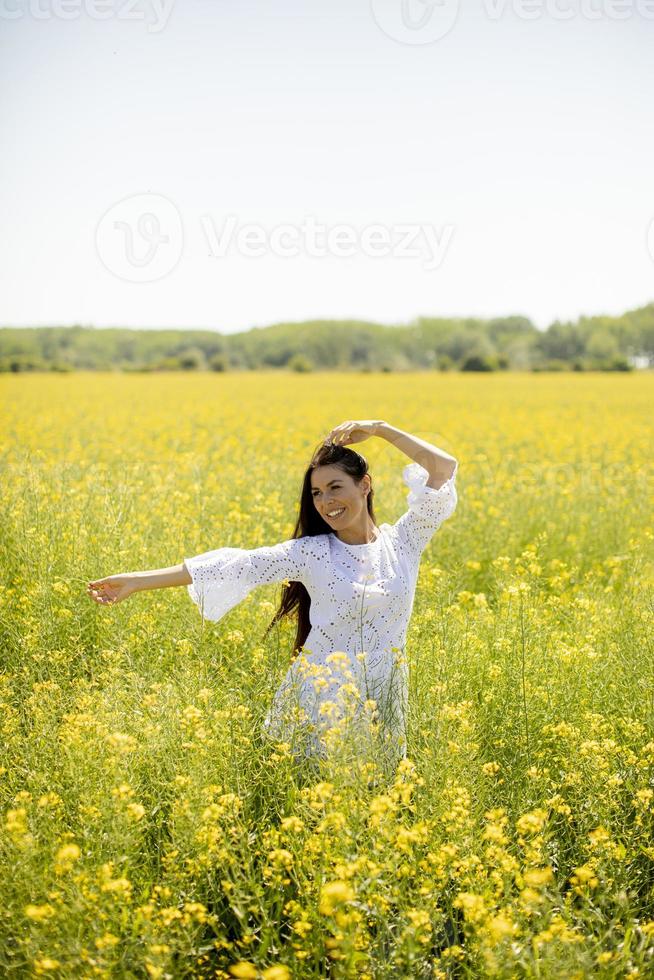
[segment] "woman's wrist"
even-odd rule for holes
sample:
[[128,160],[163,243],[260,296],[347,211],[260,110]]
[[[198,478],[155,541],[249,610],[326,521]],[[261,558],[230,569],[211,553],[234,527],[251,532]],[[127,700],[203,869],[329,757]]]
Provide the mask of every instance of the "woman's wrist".
[[133,572],[128,574],[130,587],[135,591],[142,591],[170,587],[185,586],[192,583],[192,578],[184,562],[177,565],[159,569]]
[[125,573],[124,577],[127,581],[129,587],[132,592],[142,591],[144,588],[143,575],[148,573],[130,572],[132,573]]
[[387,439],[389,441],[393,441],[391,436],[399,431],[385,421],[379,421],[375,428],[375,435],[379,437]]

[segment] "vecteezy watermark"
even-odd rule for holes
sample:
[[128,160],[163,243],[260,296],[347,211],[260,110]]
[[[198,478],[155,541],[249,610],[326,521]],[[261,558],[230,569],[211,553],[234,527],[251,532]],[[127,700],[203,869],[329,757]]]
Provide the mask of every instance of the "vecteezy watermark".
[[13,21],[29,18],[40,21],[59,20],[72,21],[84,15],[93,20],[101,21],[113,19],[120,21],[135,21],[146,22],[148,33],[158,33],[166,28],[175,0],[0,0],[0,20]]
[[391,256],[395,258],[423,258],[423,268],[432,271],[441,265],[454,231],[453,225],[446,225],[440,230],[429,224],[413,223],[385,225],[377,223],[364,226],[360,230],[349,224],[337,224],[329,226],[317,221],[314,215],[306,216],[300,224],[283,223],[268,229],[259,224],[239,224],[237,215],[228,215],[219,230],[210,215],[203,215],[200,220],[212,258],[223,258],[231,251],[247,257],[260,257],[267,253],[286,258],[302,255],[320,258],[327,257],[346,258],[361,254],[374,258]]
[[508,10],[521,20],[538,20],[544,15],[553,20],[567,21],[577,16],[590,21],[607,20],[626,20],[638,14],[646,19],[654,19],[654,0],[483,0],[483,8],[490,19],[499,20]]
[[113,274],[123,280],[135,283],[153,282],[166,276],[177,266],[182,253],[184,241],[182,218],[176,206],[168,198],[155,194],[141,194],[126,198],[110,207],[97,225],[95,239],[97,253],[104,266]]
[[[247,258],[258,258],[267,254],[282,258],[308,257],[313,258],[349,258],[359,255],[375,258],[388,257],[422,259],[422,268],[432,272],[442,264],[454,233],[454,226],[448,223],[439,229],[427,223],[368,224],[360,228],[347,224],[326,225],[310,214],[298,223],[282,223],[269,228],[257,223],[241,223],[237,215],[228,214],[220,225],[208,213],[199,216],[199,229],[210,258],[223,259],[232,253]],[[109,208],[97,225],[95,239],[97,254],[107,270],[125,281],[137,283],[154,282],[169,274],[178,265],[184,245],[184,228],[179,210],[168,198],[157,194],[140,194],[126,198]]]
[[406,44],[427,44],[442,38],[451,31],[456,22],[459,10],[459,0],[370,0],[374,18],[381,29],[388,37]]
[[[481,10],[489,20],[498,21],[509,13],[521,20],[539,20],[544,16],[552,20],[567,21],[577,17],[590,21],[608,20],[623,21],[638,15],[647,20],[654,20],[654,0],[481,0]],[[383,32],[392,39],[407,44],[428,44],[445,37],[455,25],[459,8],[459,0],[371,0],[373,17]]]

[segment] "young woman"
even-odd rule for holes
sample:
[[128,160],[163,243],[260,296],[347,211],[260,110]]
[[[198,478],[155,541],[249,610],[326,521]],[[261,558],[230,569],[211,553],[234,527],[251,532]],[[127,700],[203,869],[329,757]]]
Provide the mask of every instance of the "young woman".
[[[279,618],[298,611],[294,658],[264,720],[266,733],[291,742],[295,755],[325,756],[337,733],[342,745],[347,733],[354,751],[382,749],[393,763],[406,754],[407,666],[403,654],[414,598],[421,554],[442,522],[452,514],[457,504],[456,477],[459,461],[435,446],[379,420],[347,421],[336,427],[315,452],[303,478],[299,515],[292,539],[250,550],[225,546],[187,559],[169,568],[111,576],[88,583],[87,592],[99,604],[114,604],[141,590],[184,585],[206,620],[219,620],[261,583],[284,582],[280,605],[266,633]],[[365,458],[347,447],[373,436],[389,441],[414,461],[403,468],[403,480],[409,488],[407,511],[394,523],[377,526],[373,506],[373,487]]]

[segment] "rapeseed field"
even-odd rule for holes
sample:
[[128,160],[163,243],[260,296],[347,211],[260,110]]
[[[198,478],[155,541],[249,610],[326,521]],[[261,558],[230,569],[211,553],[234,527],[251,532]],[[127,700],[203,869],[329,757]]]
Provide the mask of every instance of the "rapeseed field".
[[[0,975],[67,978],[417,978],[426,977],[641,978],[654,976],[654,378],[651,372],[627,374],[268,374],[71,375],[2,376],[0,610],[3,661],[0,677]],[[218,623],[203,621],[183,587],[138,593],[115,607],[98,607],[85,593],[86,582],[114,573],[166,567],[223,544],[250,549],[288,539],[295,525],[302,475],[319,440],[346,419],[379,418],[431,442],[458,458],[458,507],[424,551],[406,653],[410,669],[408,756],[391,776],[378,773],[373,759],[358,768],[325,761],[319,771],[302,769],[284,743],[261,740],[260,723],[289,662],[295,626],[285,620],[262,639],[279,601],[280,585],[260,586]],[[370,461],[377,522],[395,521],[407,507],[402,468],[410,459],[374,437],[355,447]]]

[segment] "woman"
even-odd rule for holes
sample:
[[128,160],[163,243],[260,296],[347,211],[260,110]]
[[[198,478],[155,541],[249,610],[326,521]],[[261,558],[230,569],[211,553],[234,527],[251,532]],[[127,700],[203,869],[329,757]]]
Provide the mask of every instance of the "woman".
[[[405,724],[408,671],[403,654],[422,552],[441,523],[453,513],[457,503],[455,479],[459,461],[429,443],[379,420],[375,421],[347,421],[336,427],[314,454],[304,476],[298,520],[291,540],[250,550],[226,546],[191,557],[170,568],[111,576],[88,583],[87,592],[99,604],[117,603],[139,590],[184,585],[206,620],[219,620],[261,583],[284,582],[280,606],[268,629],[280,618],[297,610],[296,656],[278,690],[263,725],[269,735],[290,741],[296,754],[325,757],[327,747],[349,743],[355,755],[380,749],[393,763],[406,754]],[[376,524],[373,506],[373,487],[365,458],[347,447],[374,435],[387,440],[415,461],[404,468],[403,479],[409,488],[408,509],[394,524]]]

